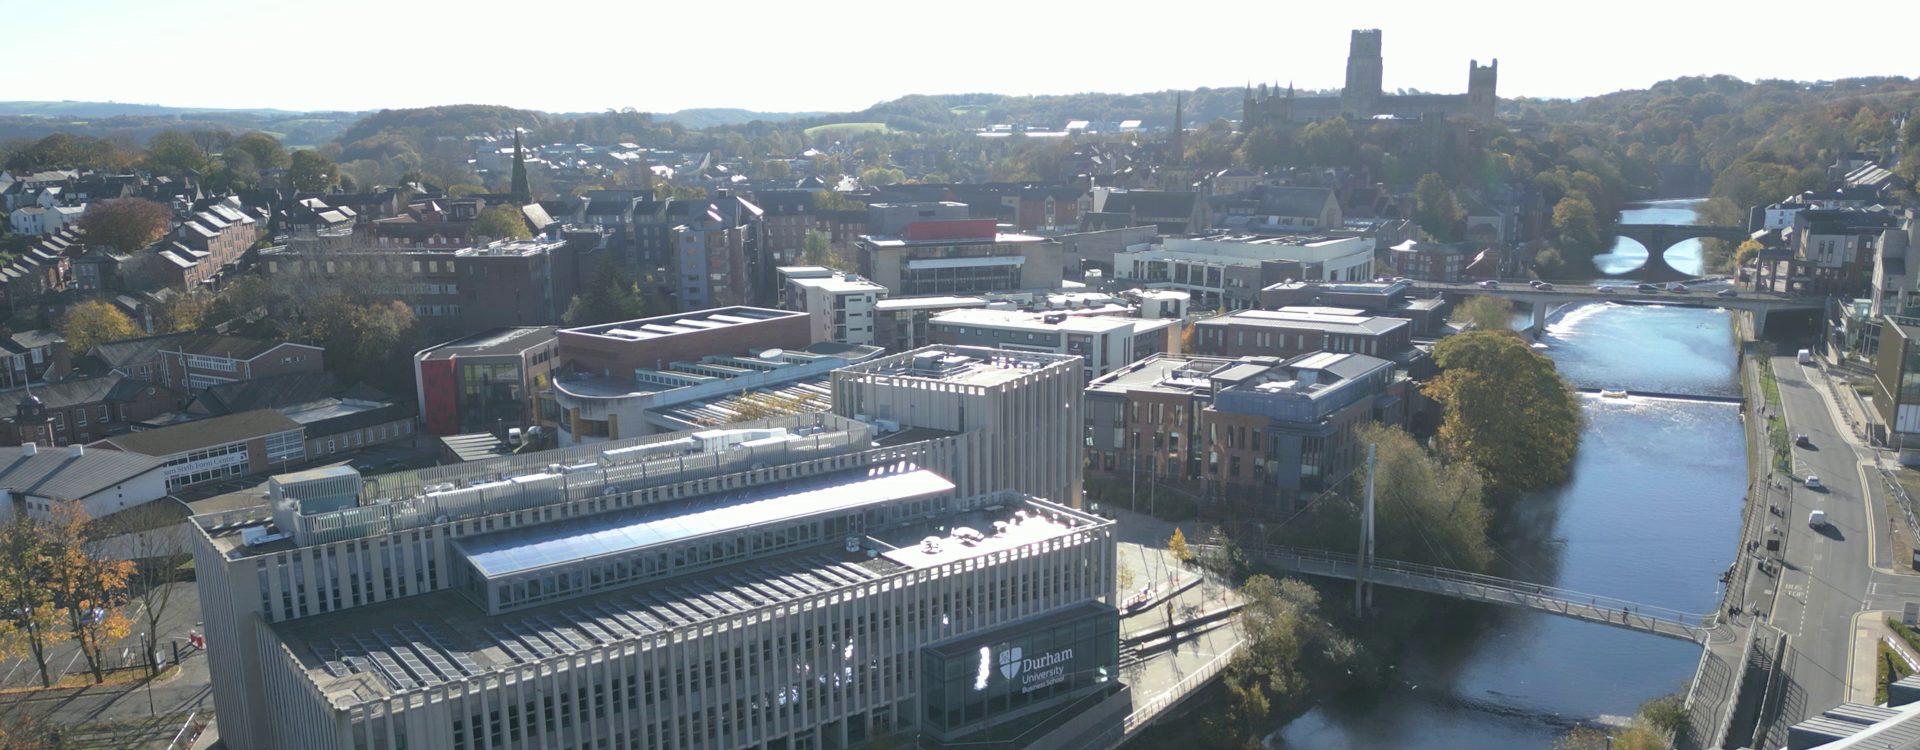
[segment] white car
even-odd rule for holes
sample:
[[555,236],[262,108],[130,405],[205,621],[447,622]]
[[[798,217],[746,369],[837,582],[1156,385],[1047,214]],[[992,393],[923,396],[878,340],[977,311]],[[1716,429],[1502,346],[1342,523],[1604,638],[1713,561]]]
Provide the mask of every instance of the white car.
[[1823,485],[1818,477],[1814,475],[1810,475],[1805,478],[1804,485],[1807,489],[1811,489],[1816,490],[1823,489]]

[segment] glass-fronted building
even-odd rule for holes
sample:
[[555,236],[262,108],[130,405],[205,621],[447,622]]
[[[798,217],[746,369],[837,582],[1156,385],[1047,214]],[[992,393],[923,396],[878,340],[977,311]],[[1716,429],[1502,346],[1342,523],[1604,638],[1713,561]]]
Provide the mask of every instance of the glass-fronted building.
[[1015,718],[1111,683],[1118,674],[1118,611],[1103,603],[1089,602],[984,634],[921,649],[921,673],[925,728],[944,740]]

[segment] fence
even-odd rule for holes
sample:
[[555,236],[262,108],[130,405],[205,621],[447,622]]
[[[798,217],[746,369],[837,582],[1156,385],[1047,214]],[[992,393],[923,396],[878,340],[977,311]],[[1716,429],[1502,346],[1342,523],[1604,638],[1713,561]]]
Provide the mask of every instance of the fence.
[[166,750],[186,750],[194,745],[206,727],[211,717],[210,713],[193,712],[166,746]]
[[1892,471],[1881,466],[1880,471],[1888,489],[1889,495],[1895,499],[1906,519],[1909,536],[1920,532],[1920,523],[1916,523],[1916,519],[1920,514],[1916,509],[1914,500]]

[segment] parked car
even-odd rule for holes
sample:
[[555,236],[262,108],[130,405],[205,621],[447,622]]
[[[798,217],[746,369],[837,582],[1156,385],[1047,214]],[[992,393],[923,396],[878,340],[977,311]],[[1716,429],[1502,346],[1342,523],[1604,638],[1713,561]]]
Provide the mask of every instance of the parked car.
[[1659,291],[1659,287],[1652,284],[1642,283],[1636,285],[1636,289],[1641,292],[1654,293]]
[[1796,437],[1795,444],[1800,447],[1806,448],[1807,447],[1811,447],[1811,442],[1809,436],[1805,434],[1801,434]]
[[1733,289],[1724,289],[1714,293],[1719,297],[1725,297],[1730,298],[1738,296],[1738,292]]
[[1824,489],[1824,486],[1816,475],[1808,475],[1804,481],[1804,485],[1807,489],[1816,490]]
[[1499,287],[1499,283],[1495,280],[1486,280],[1480,281],[1478,285],[1481,288],[1493,289]]
[[1681,283],[1670,283],[1666,288],[1666,291],[1673,292],[1687,292],[1689,291],[1688,287]]

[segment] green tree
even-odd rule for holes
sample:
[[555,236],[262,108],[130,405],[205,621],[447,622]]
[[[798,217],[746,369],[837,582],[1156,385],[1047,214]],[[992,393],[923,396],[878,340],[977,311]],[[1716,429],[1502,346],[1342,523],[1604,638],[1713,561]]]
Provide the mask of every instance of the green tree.
[[56,505],[50,522],[42,525],[48,564],[46,584],[52,595],[53,604],[63,612],[69,638],[79,647],[96,684],[104,683],[107,651],[131,632],[131,621],[123,610],[128,601],[127,584],[133,570],[133,562],[108,556],[91,544],[91,519],[76,501]]
[[15,514],[0,527],[0,656],[12,658],[24,655],[31,657],[36,664],[43,687],[50,687],[53,681],[47,661],[47,650],[55,637],[59,622],[59,612],[53,605],[47,583],[47,551],[40,530],[40,522],[21,514]]
[[1557,373],[1552,360],[1534,350],[1519,336],[1511,332],[1474,331],[1443,338],[1434,348],[1434,359],[1442,371],[1423,391],[1442,405],[1442,423],[1435,442],[1447,460],[1474,465],[1486,478],[1488,494],[1497,501],[1507,501],[1520,492],[1551,486],[1565,480],[1578,446],[1583,419],[1580,404],[1570,384]]
[[[1473,571],[1483,571],[1493,558],[1487,528],[1491,514],[1487,505],[1484,482],[1477,467],[1463,463],[1450,463],[1430,452],[1400,427],[1371,424],[1361,427],[1356,434],[1358,456],[1370,445],[1376,449],[1375,482],[1376,553],[1382,557]],[[1341,484],[1336,492],[1313,506],[1306,518],[1289,525],[1281,536],[1287,543],[1329,546],[1341,551],[1356,551],[1365,483],[1364,472]]]
[[78,221],[78,226],[88,245],[107,245],[123,253],[131,254],[143,250],[166,234],[172,219],[172,211],[165,205],[143,198],[121,198],[91,203]]
[[1567,252],[1576,253],[1583,257],[1588,257],[1602,250],[1597,209],[1583,190],[1569,190],[1554,207],[1552,222],[1556,246]]
[[865,203],[832,190],[822,190],[812,193],[812,200],[814,207],[818,210],[867,210]]
[[1417,219],[1419,227],[1439,242],[1459,242],[1463,237],[1465,211],[1460,205],[1454,193],[1437,173],[1429,173],[1422,176],[1417,183],[1415,192]]
[[136,336],[136,331],[130,319],[109,303],[99,300],[90,300],[70,307],[58,328],[74,352],[87,352],[96,344],[122,340]]
[[174,130],[163,130],[149,139],[147,156],[144,161],[148,169],[161,174],[181,174],[186,172],[205,173],[208,168],[208,156],[190,135]]
[[1289,134],[1277,128],[1269,126],[1262,126],[1252,129],[1242,140],[1235,152],[1235,162],[1249,167],[1262,168],[1285,166],[1291,163],[1293,154],[1293,143]]
[[468,232],[474,236],[495,239],[526,239],[532,236],[523,214],[518,207],[507,205],[495,205],[487,208],[480,212]]
[[[1920,147],[1920,115],[1909,114],[1903,128],[1903,141],[1907,147]],[[1908,159],[1915,158],[1909,155]]]
[[1475,329],[1485,331],[1512,331],[1513,307],[1505,298],[1477,295],[1468,298],[1455,307],[1450,318],[1458,326],[1465,327],[1470,325]]
[[262,132],[254,132],[240,135],[232,141],[226,150],[246,153],[252,160],[255,167],[259,169],[273,169],[286,168],[290,165],[291,157],[279,141],[272,136]]
[[1352,163],[1355,151],[1355,135],[1343,116],[1310,124],[1301,131],[1300,146],[1306,162],[1316,166],[1346,166]]
[[573,298],[563,316],[565,326],[575,327],[635,319],[647,316],[645,300],[638,294],[636,286],[625,270],[607,256],[603,255],[587,285],[586,290]]
[[1744,267],[1755,260],[1764,248],[1763,244],[1756,240],[1750,240],[1742,241],[1735,249],[1729,260],[1731,266],[1730,270],[1736,270]]
[[331,159],[315,150],[304,149],[291,154],[288,181],[296,190],[307,192],[323,192],[333,186],[337,181],[339,175],[338,168]]

